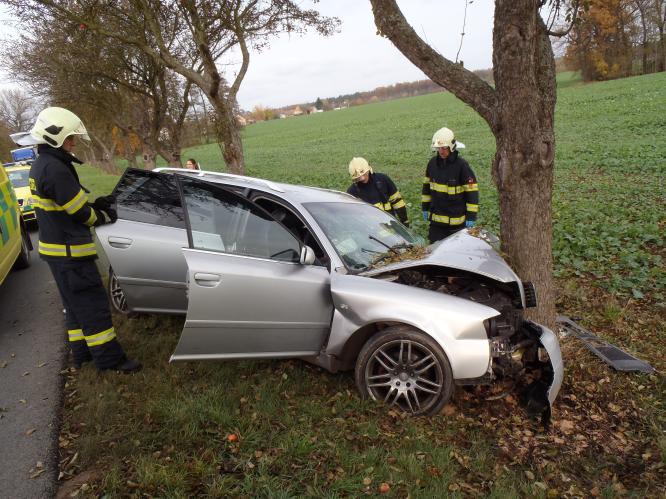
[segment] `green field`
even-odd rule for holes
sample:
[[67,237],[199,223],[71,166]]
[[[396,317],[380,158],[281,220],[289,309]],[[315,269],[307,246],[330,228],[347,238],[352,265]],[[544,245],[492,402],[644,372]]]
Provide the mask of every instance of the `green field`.
[[[176,497],[204,496],[277,497],[349,497],[379,494],[378,485],[387,483],[393,497],[441,497],[445,495],[538,496],[664,496],[666,463],[666,384],[663,374],[648,376],[613,372],[571,338],[561,339],[567,370],[549,432],[528,419],[513,396],[494,401],[483,400],[487,390],[460,390],[442,415],[429,419],[410,419],[358,399],[350,374],[331,375],[298,361],[167,365],[183,321],[172,317],[117,318],[117,331],[126,348],[145,362],[143,373],[130,377],[99,376],[90,368],[68,374],[62,447],[63,478],[79,477],[76,487],[85,495]],[[662,374],[666,366],[666,278],[664,242],[666,219],[666,73],[584,85],[569,73],[560,75],[556,121],[557,146],[554,201],[554,249],[560,313],[582,316],[588,328],[651,362]],[[450,127],[467,147],[463,152],[479,178],[481,193],[480,224],[498,230],[497,195],[489,174],[495,143],[486,124],[448,92],[251,125],[243,131],[247,174],[276,180],[342,189],[348,187],[347,165],[352,156],[365,156],[377,170],[391,175],[409,202],[412,224],[423,234],[427,228],[420,220],[420,184],[429,156],[432,133],[442,126]],[[184,151],[210,170],[224,170],[218,146],[209,144]],[[108,193],[116,179],[81,167],[82,182],[98,194]],[[226,440],[230,433],[240,436],[236,443]]]

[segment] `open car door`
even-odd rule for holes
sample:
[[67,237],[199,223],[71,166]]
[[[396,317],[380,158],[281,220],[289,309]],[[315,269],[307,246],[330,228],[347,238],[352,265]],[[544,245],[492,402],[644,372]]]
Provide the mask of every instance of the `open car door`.
[[129,311],[173,313],[185,313],[187,305],[186,286],[186,264],[180,249],[187,245],[184,214],[174,175],[162,174],[150,171],[128,168],[117,184],[113,192],[116,198],[118,219],[115,223],[96,227],[95,232],[129,306]]
[[294,235],[256,204],[213,183],[177,175],[186,216],[189,247],[182,250],[188,267],[188,311],[182,335],[171,360],[305,357],[319,353],[329,334],[333,310],[330,288],[330,274],[324,267],[300,263],[301,244]]

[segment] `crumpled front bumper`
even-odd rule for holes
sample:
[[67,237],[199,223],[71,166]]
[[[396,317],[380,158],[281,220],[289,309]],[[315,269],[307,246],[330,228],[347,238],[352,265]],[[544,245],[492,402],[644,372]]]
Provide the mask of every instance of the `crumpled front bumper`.
[[541,333],[539,337],[539,341],[548,354],[549,360],[552,367],[553,377],[551,384],[547,392],[548,402],[552,405],[558,394],[562,384],[564,372],[564,366],[559,342],[557,336],[553,331],[546,327],[536,323],[529,321],[534,328],[540,329]]

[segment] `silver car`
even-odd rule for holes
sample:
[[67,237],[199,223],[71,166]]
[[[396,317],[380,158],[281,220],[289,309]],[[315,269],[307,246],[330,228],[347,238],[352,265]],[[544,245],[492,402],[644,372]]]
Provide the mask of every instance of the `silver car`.
[[422,240],[390,215],[345,193],[213,172],[166,169],[151,171],[129,169],[115,188],[119,221],[96,229],[104,266],[109,270],[109,292],[116,311],[186,314],[184,329],[170,361],[264,358],[302,358],[333,372],[353,369],[360,394],[415,414],[436,414],[451,396],[455,385],[488,384],[501,377],[514,377],[529,396],[529,403],[546,413],[561,387],[563,366],[558,340],[550,329],[522,318],[524,309],[537,303],[532,284],[522,282],[493,248],[490,233],[471,234],[465,230],[426,248]]

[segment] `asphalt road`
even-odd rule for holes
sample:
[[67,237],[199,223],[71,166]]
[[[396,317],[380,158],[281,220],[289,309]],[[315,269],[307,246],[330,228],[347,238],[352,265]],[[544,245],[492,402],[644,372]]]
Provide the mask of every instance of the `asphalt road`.
[[[58,438],[63,378],[60,372],[64,367],[66,356],[66,340],[61,301],[54,281],[48,267],[37,255],[36,248],[31,252],[31,267],[10,273],[0,288],[0,498],[36,498],[55,496],[58,465]],[[33,247],[37,247],[37,231],[32,231]]]

